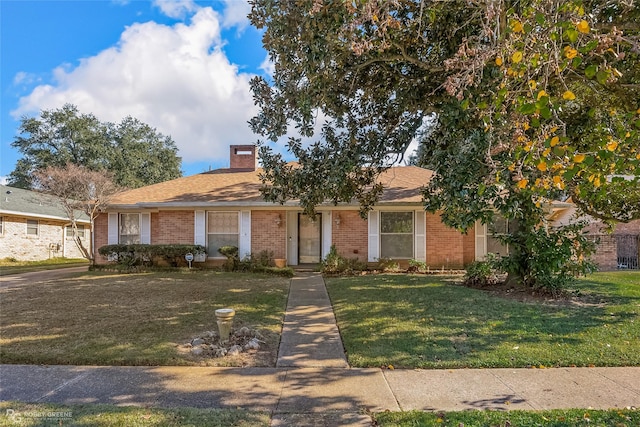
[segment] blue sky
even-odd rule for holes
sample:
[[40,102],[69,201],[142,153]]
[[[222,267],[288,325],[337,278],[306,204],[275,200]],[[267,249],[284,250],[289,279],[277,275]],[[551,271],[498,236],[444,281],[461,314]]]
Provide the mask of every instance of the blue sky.
[[183,159],[182,171],[188,175],[228,165],[228,145],[233,144],[253,143],[257,140],[245,123],[257,111],[253,104],[248,82],[255,75],[268,75],[269,65],[266,52],[262,49],[259,32],[245,19],[250,7],[245,0],[196,1],[190,0],[98,0],[70,1],[48,0],[0,0],[1,127],[0,180],[13,170],[20,153],[11,148],[22,116],[37,116],[41,110],[56,109],[67,103],[76,104],[82,113],[92,113],[103,121],[118,122],[130,114],[173,138]]

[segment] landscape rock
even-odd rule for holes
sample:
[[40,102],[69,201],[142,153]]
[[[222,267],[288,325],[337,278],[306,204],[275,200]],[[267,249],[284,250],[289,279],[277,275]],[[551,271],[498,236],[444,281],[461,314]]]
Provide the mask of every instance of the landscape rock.
[[245,350],[258,350],[260,347],[259,341],[256,339],[254,338],[250,340],[244,347]]
[[181,346],[195,356],[220,358],[219,357],[238,355],[243,352],[259,350],[262,344],[265,344],[264,337],[255,329],[251,329],[245,326],[231,332],[230,339],[221,343],[219,334],[214,331],[206,331]]
[[242,351],[243,350],[241,346],[237,345],[233,345],[227,352],[227,355],[234,356],[240,354]]
[[245,327],[243,327],[236,331],[235,335],[241,337],[246,336],[250,336],[251,332],[249,328]]

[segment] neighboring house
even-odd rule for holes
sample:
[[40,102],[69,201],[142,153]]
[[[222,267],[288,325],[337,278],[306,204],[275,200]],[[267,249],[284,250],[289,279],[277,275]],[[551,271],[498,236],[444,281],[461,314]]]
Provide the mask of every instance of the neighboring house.
[[621,269],[640,269],[640,220],[636,220],[625,223],[617,223],[612,232],[607,231],[606,228],[602,222],[591,217],[577,217],[575,205],[561,211],[554,219],[554,225],[563,225],[579,220],[586,220],[588,224],[585,231],[592,240],[596,242],[596,250],[591,258],[598,266],[599,270],[606,271]]
[[[13,258],[23,261],[30,261],[41,260],[55,257],[82,258],[82,254],[74,240],[73,231],[68,217],[62,207],[60,200],[52,196],[32,191],[0,185],[0,258]],[[90,222],[85,216],[78,220],[78,231],[87,248],[90,237]]]
[[[175,244],[199,244],[206,247],[208,262],[218,262],[225,259],[217,250],[224,245],[238,246],[241,257],[266,251],[272,251],[275,259],[286,259],[289,265],[317,263],[327,255],[332,245],[345,257],[371,262],[384,258],[406,261],[413,259],[425,262],[433,269],[458,269],[485,255],[492,240],[484,231],[476,235],[475,228],[464,234],[444,225],[437,214],[425,213],[420,190],[432,176],[432,171],[412,166],[394,167],[380,177],[386,188],[380,200],[365,220],[361,218],[357,204],[322,205],[317,207],[318,216],[313,220],[306,216],[295,201],[283,205],[265,202],[260,193],[261,184],[256,166],[256,150],[253,145],[231,146],[230,168],[215,170],[119,193],[112,198],[109,207],[95,221],[95,248],[118,243]],[[107,259],[96,253],[96,263],[106,263]]]

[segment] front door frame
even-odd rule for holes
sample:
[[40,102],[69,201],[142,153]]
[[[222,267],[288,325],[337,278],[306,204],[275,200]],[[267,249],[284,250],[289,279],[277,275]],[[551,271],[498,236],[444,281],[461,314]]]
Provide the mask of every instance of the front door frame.
[[[304,264],[316,264],[322,261],[323,235],[323,214],[317,211],[315,220],[313,221],[315,224],[318,232],[317,237],[317,244],[318,260]],[[301,250],[302,246],[300,241],[301,235],[300,231],[301,221],[301,217],[306,216],[303,212],[298,212],[297,218],[298,240],[298,262],[301,263]]]

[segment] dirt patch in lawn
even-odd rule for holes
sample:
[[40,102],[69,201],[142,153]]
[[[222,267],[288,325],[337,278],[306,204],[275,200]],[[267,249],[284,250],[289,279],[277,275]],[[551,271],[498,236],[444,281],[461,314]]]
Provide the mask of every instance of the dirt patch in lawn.
[[547,290],[516,286],[510,283],[502,282],[485,286],[471,286],[459,281],[455,282],[455,284],[483,291],[497,297],[525,303],[541,304],[558,307],[567,307],[571,306],[584,307],[594,307],[605,306],[607,302],[600,296],[587,294],[583,294],[578,291],[568,290],[556,290],[552,292]]
[[270,367],[275,366],[279,344],[279,335],[265,329],[255,329],[244,326],[231,331],[229,340],[222,342],[217,331],[209,331],[199,334],[189,341],[177,345],[178,352],[185,358],[196,364],[204,366],[230,366],[253,367]]

